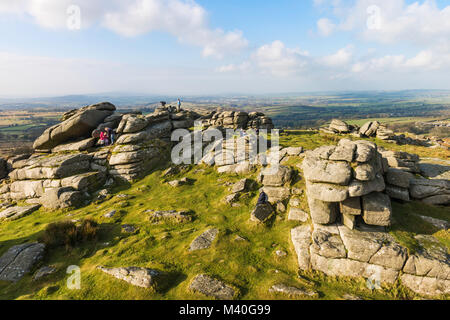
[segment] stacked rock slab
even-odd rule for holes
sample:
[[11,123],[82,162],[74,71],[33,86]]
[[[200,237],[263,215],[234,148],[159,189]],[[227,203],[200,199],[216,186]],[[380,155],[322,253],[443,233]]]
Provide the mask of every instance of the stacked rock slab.
[[420,294],[431,296],[450,294],[450,258],[445,248],[438,244],[430,248],[421,247],[413,254],[409,254],[407,249],[401,245],[389,234],[379,227],[364,225],[360,225],[352,230],[341,224],[322,225],[318,224],[302,225],[291,230],[291,239],[298,257],[299,268],[303,270],[314,269],[322,272],[330,276],[362,277],[367,279],[368,286],[373,289],[378,288],[384,283],[394,284],[399,278],[403,285]]
[[347,139],[342,139],[337,146],[325,146],[306,153],[302,166],[306,182],[308,202],[312,221],[317,224],[327,224],[334,223],[340,211],[346,225],[350,228],[354,228],[356,216],[361,216],[366,224],[381,226],[389,226],[391,222],[391,205],[389,197],[383,193],[385,186],[383,175],[384,171],[381,156],[375,144],[365,141],[359,141],[353,142]]
[[244,112],[240,111],[226,111],[224,112],[215,112],[207,116],[202,116],[202,122],[203,126],[208,127],[218,127],[234,129],[265,129],[269,130],[274,128],[272,121],[269,117],[266,117],[263,113],[257,112],[253,112],[248,114]]
[[412,199],[421,201],[428,204],[435,205],[450,205],[450,181],[447,179],[430,179],[420,176],[421,171],[419,163],[419,158],[417,155],[404,152],[384,151],[381,151],[386,168],[388,167],[386,174],[386,193],[392,198],[407,201]]

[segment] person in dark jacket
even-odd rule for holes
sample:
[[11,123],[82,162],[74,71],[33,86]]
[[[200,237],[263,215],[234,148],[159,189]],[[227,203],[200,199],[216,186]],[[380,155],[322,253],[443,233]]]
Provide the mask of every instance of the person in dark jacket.
[[262,189],[258,199],[257,205],[267,204],[268,202],[268,197],[266,193],[265,193]]

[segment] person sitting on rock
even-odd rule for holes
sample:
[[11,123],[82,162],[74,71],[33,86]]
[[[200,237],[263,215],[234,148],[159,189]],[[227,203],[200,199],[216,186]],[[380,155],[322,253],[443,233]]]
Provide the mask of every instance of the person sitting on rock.
[[105,128],[104,134],[103,138],[104,136],[104,144],[105,146],[109,146],[110,145],[110,141],[109,128]]
[[105,145],[105,133],[106,132],[102,131],[100,133],[99,141],[100,145]]
[[268,197],[266,193],[262,190],[261,190],[257,203],[257,205],[263,205],[268,203]]

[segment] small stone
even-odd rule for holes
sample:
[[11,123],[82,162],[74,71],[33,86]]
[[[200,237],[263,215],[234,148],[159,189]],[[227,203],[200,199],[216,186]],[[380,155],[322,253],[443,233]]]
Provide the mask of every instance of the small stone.
[[128,233],[134,233],[137,229],[133,225],[125,224],[126,225],[122,225],[122,231]]
[[193,240],[190,246],[189,251],[193,251],[205,249],[211,248],[210,247],[212,243],[218,235],[219,231],[218,229],[209,229]]
[[316,298],[320,295],[318,293],[312,290],[306,289],[302,289],[285,285],[286,284],[274,284],[269,290],[269,292],[274,293],[281,293],[290,296],[304,296],[309,297]]
[[113,210],[109,212],[104,215],[105,218],[111,218],[116,214],[116,210]]
[[287,253],[286,252],[281,250],[278,250],[275,252],[278,257],[283,257],[287,256]]
[[41,268],[36,272],[36,273],[33,278],[34,281],[36,281],[42,278],[52,274],[56,272],[56,268],[55,268],[51,266],[45,266]]
[[355,215],[352,215],[343,213],[342,216],[342,223],[347,227],[352,230],[355,228]]

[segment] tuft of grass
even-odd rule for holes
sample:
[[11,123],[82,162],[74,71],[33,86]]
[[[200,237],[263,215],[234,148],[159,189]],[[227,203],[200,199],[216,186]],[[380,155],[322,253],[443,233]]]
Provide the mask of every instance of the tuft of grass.
[[97,239],[98,224],[94,221],[90,219],[87,219],[82,221],[80,225],[77,226],[73,221],[62,221],[49,224],[44,231],[41,240],[44,243],[50,248],[57,248],[63,246],[69,251],[81,243],[89,241],[96,241]]

